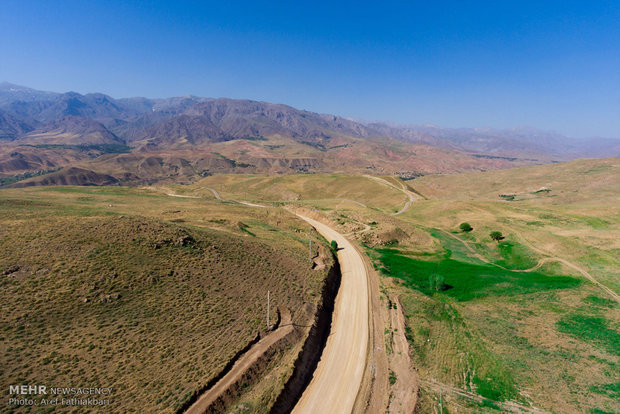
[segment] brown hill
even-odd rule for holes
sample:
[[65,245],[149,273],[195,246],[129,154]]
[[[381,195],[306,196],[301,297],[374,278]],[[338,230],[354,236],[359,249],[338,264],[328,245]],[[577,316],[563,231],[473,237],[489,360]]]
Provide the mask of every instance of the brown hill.
[[75,167],[67,167],[58,171],[42,176],[35,177],[6,186],[9,188],[17,188],[33,186],[58,185],[113,185],[118,183],[117,179],[111,176],[97,173],[93,171]]
[[394,140],[378,139],[333,138],[327,141],[328,146],[303,144],[291,138],[273,137],[262,140],[241,139],[206,143],[197,148],[186,149],[160,150],[153,148],[144,148],[140,151],[124,154],[107,154],[92,160],[80,162],[75,166],[115,177],[124,183],[136,183],[151,184],[157,182],[191,183],[207,175],[223,173],[266,174],[324,173],[340,172],[347,173],[394,174],[407,178],[429,174],[492,170],[523,165],[532,165],[532,162],[497,158],[479,158],[471,155],[421,144],[409,144]]
[[89,158],[88,154],[74,149],[58,148],[40,148],[25,146],[5,146],[0,148],[0,177],[8,177],[28,172],[45,171],[51,170],[84,160]]
[[[133,98],[115,99],[103,94],[47,93],[7,84],[0,87],[0,137],[5,136],[6,145],[22,144],[40,147],[30,153],[32,163],[6,154],[23,151],[0,147],[0,173],[22,170],[30,165],[41,171],[40,165],[67,166],[60,159],[62,150],[67,150],[66,159],[75,158],[74,149],[85,152],[79,159],[95,158],[105,153],[133,151],[134,156],[112,155],[78,166],[129,181],[177,180],[181,182],[214,172],[254,172],[277,173],[302,172],[366,172],[389,173],[409,177],[426,174],[489,170],[544,163],[583,156],[618,155],[620,141],[600,139],[589,141],[572,140],[559,134],[527,128],[500,130],[485,128],[442,128],[428,125],[408,126],[358,122],[340,117],[299,110],[286,105],[246,100],[201,98],[192,96],[162,99]],[[54,146],[58,153],[44,152]],[[98,149],[88,148],[94,145],[107,146]],[[133,149],[122,145],[131,143]]]
[[147,129],[142,138],[148,138],[148,143],[159,148],[178,148],[194,146],[210,142],[222,141],[234,138],[227,134],[219,128],[206,116],[196,116],[180,115]]
[[[137,189],[108,189],[71,188],[48,191],[32,188],[0,191],[0,278],[4,295],[1,302],[3,350],[0,354],[0,383],[5,387],[25,377],[36,383],[85,384],[110,381],[102,386],[114,387],[106,413],[176,413],[191,395],[217,376],[237,353],[244,349],[260,330],[265,333],[265,299],[270,291],[272,324],[277,321],[276,310],[290,312],[297,333],[266,357],[266,363],[243,382],[256,395],[256,381],[269,386],[257,396],[265,406],[272,402],[290,375],[292,361],[300,351],[328,270],[316,271],[309,266],[306,239],[295,232],[303,225],[291,215],[267,216],[242,206],[163,196]],[[21,349],[29,349],[37,358],[20,358]],[[313,236],[313,252],[324,243]],[[132,390],[114,394],[114,390]]]
[[77,116],[67,116],[55,120],[27,134],[18,140],[20,144],[78,145],[101,144],[123,144],[123,141],[109,131],[101,124],[95,121],[85,118]]

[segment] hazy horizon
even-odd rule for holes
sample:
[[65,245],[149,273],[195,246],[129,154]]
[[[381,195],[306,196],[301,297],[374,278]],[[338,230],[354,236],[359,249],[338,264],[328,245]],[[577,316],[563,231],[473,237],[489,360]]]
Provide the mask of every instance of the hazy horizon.
[[310,10],[300,5],[257,4],[252,2],[200,3],[135,2],[124,4],[67,2],[60,8],[46,2],[32,1],[24,3],[8,1],[0,18],[0,36],[11,41],[0,43],[0,79],[35,89],[59,92],[104,93],[116,98],[185,96],[223,97],[280,103],[315,112],[409,125],[431,124],[449,128],[488,128],[507,129],[526,126],[579,138],[592,137],[620,138],[620,55],[616,52],[620,39],[620,4],[613,2],[507,2],[469,6],[454,2],[438,4],[417,3],[406,5],[388,2],[379,7],[358,3],[319,3]]

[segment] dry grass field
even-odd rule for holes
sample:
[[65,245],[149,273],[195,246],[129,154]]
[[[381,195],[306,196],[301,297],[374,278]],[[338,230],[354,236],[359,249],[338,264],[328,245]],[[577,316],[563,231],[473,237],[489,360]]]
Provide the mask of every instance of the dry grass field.
[[324,203],[330,203],[339,202],[339,208],[369,208],[386,212],[396,211],[408,199],[401,192],[363,176],[357,175],[336,174],[326,175],[320,174],[269,176],[261,175],[234,175],[218,175],[205,178],[189,188],[202,189],[200,193],[204,193],[204,187],[215,189],[223,198],[290,203],[306,203],[320,206]]
[[[3,383],[55,379],[127,385],[132,394],[116,395],[124,411],[173,408],[195,387],[201,384],[259,329],[264,318],[263,299],[267,289],[273,292],[278,305],[291,308],[296,318],[302,318],[301,305],[315,300],[323,274],[310,270],[307,264],[306,225],[278,206],[301,206],[314,209],[340,231],[359,242],[380,274],[383,305],[397,306],[386,298],[399,296],[407,321],[406,332],[413,364],[422,379],[419,412],[438,412],[440,397],[444,413],[516,411],[528,407],[556,413],[614,413],[620,411],[620,310],[616,295],[620,294],[620,167],[617,159],[589,160],[511,170],[455,175],[431,175],[404,182],[395,177],[385,177],[393,187],[359,175],[214,175],[189,185],[159,185],[151,187],[58,187],[2,190],[0,266],[4,294],[1,345]],[[262,409],[276,390],[267,381],[249,388],[236,407],[237,412]],[[395,215],[408,199],[401,184],[424,196],[401,214]],[[281,370],[293,362],[289,353],[271,367]],[[263,204],[270,208],[247,207],[232,200]],[[492,241],[490,232],[501,231],[504,239]],[[467,221],[473,229],[464,233],[458,227]],[[267,377],[281,379],[287,369]],[[386,339],[398,333],[388,328]]]
[[[83,387],[97,386],[114,388],[108,412],[173,412],[197,389],[218,373],[235,353],[245,346],[265,326],[267,289],[271,291],[272,307],[292,310],[294,323],[307,324],[308,305],[316,302],[325,273],[310,269],[307,246],[307,226],[288,213],[274,209],[260,209],[203,199],[173,197],[150,190],[118,187],[45,187],[0,191],[0,274],[2,313],[0,320],[0,382],[5,394],[11,384],[47,384],[51,386]],[[262,383],[261,394],[253,398],[266,404],[277,397],[278,385],[288,373],[280,370],[277,377]],[[313,232],[315,252],[318,240]],[[29,410],[21,406],[16,412]]]

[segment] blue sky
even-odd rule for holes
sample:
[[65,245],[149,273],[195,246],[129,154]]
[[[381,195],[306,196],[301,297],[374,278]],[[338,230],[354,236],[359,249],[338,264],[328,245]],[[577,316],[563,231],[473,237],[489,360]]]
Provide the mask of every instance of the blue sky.
[[342,2],[160,1],[50,1],[2,0],[0,4],[0,79],[42,90],[106,93],[114,97],[144,96],[163,97],[193,94],[198,96],[244,98],[289,104],[297,108],[357,118],[419,124],[430,123],[448,127],[465,126],[511,127],[525,125],[554,130],[578,137],[591,136],[620,137],[620,1],[474,1]]

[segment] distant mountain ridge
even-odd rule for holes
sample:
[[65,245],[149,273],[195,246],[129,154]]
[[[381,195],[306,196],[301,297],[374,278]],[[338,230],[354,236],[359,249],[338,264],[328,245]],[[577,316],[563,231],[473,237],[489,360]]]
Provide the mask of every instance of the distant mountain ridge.
[[280,135],[316,144],[335,136],[368,137],[386,137],[477,154],[512,157],[566,160],[581,157],[596,157],[620,155],[620,140],[597,138],[586,140],[573,139],[557,133],[522,127],[501,130],[488,128],[442,128],[434,126],[401,126],[380,122],[364,123],[333,115],[320,114],[296,109],[286,105],[246,100],[204,98],[191,96],[162,99],[136,98],[115,99],[100,93],[81,94],[74,92],[60,93],[39,91],[29,88],[4,82],[0,86],[0,139],[20,140],[28,132],[68,116],[81,117],[98,122],[124,142],[147,141],[155,147],[189,147],[207,143],[253,137]]
[[[95,168],[122,181],[149,181],[154,173],[160,179],[176,180],[216,172],[298,172],[371,171],[409,176],[432,173],[487,170],[589,157],[620,156],[620,140],[612,139],[577,140],[556,133],[529,128],[496,129],[484,128],[445,128],[429,125],[402,126],[383,122],[367,122],[297,109],[287,105],[237,99],[188,96],[159,99],[137,97],[118,99],[99,93],[80,94],[75,92],[60,93],[40,91],[4,82],[0,86],[0,177],[67,166],[82,162],[78,168]],[[108,153],[129,150],[136,155],[129,157]]]

